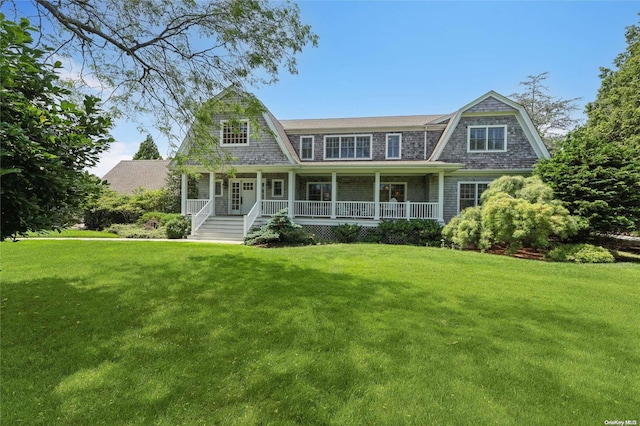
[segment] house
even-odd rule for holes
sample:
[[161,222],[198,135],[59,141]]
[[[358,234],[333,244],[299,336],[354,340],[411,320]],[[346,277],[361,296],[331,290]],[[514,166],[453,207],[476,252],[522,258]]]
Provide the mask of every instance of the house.
[[[383,219],[432,219],[444,224],[465,207],[476,205],[482,192],[492,180],[507,174],[529,175],[539,158],[548,158],[549,154],[523,106],[491,90],[451,114],[353,118],[278,120],[266,108],[259,120],[260,129],[251,129],[248,119],[231,125],[222,114],[214,116],[214,122],[220,123],[219,145],[234,157],[235,176],[231,177],[203,170],[198,185],[198,199],[186,199],[186,176],[183,176],[182,213],[192,216],[193,238],[241,239],[250,228],[285,207],[294,221],[318,235],[325,235],[333,224],[352,223],[374,227]],[[188,156],[189,142],[188,137],[178,151]],[[234,96],[234,89],[228,89],[218,97]]]
[[140,188],[155,190],[165,187],[169,169],[170,160],[122,160],[108,172],[107,172],[102,179],[110,183],[110,188],[119,193],[129,195],[133,194],[134,191]]

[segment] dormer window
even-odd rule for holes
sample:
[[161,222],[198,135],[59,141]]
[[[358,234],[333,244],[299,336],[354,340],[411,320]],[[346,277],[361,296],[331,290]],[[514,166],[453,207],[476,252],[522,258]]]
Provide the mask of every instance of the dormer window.
[[248,145],[249,141],[249,125],[248,120],[231,121],[223,120],[221,123],[221,133],[220,140],[222,146],[231,146]]
[[401,159],[401,149],[402,135],[398,133],[399,134],[386,134],[386,159]]
[[507,125],[493,125],[491,126],[468,126],[468,152],[506,152],[506,145]]

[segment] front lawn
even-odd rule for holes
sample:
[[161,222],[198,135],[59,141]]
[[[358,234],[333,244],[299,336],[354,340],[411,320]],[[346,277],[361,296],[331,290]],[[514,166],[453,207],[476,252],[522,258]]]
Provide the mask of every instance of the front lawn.
[[118,238],[120,237],[116,234],[104,231],[87,230],[65,229],[59,232],[57,231],[35,232],[29,232],[27,237],[36,238]]
[[451,250],[381,245],[332,245],[267,250],[233,245],[124,241],[25,241],[1,244],[1,416],[3,424],[153,424],[164,425],[189,424],[420,424],[604,424],[605,420],[640,419],[640,267],[636,264],[583,265],[546,263]]

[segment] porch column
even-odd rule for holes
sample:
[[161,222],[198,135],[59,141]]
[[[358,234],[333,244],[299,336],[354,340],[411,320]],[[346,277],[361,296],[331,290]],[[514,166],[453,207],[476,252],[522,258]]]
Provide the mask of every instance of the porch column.
[[181,176],[181,213],[183,216],[187,214],[187,202],[188,182],[187,175],[183,173]]
[[444,211],[443,213],[444,205],[444,171],[440,171],[438,175],[438,221],[444,224]]
[[216,174],[210,171],[209,174],[209,201],[211,204],[211,216],[215,216],[216,214]]
[[336,218],[336,209],[337,187],[337,172],[332,172],[331,191],[331,218],[334,219]]
[[256,183],[256,202],[258,205],[258,216],[261,216],[262,212],[262,186],[263,188],[262,181],[262,173],[259,169],[256,173],[257,182]]
[[379,190],[380,186],[380,172],[375,172],[374,187],[374,220],[379,220],[380,218],[380,194]]
[[294,216],[294,212],[295,190],[295,174],[293,170],[289,170],[288,173],[288,216],[292,219]]

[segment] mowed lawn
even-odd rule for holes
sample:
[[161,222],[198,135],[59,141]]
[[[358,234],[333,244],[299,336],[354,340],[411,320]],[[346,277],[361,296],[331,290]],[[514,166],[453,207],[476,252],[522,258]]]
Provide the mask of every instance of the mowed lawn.
[[244,424],[428,425],[493,424],[547,425],[552,424],[602,425],[607,420],[640,419],[640,266],[636,264],[590,265],[555,264],[441,249],[376,245],[331,245],[299,248],[263,249],[229,245],[124,241],[38,241],[1,243],[1,424],[137,425]]

